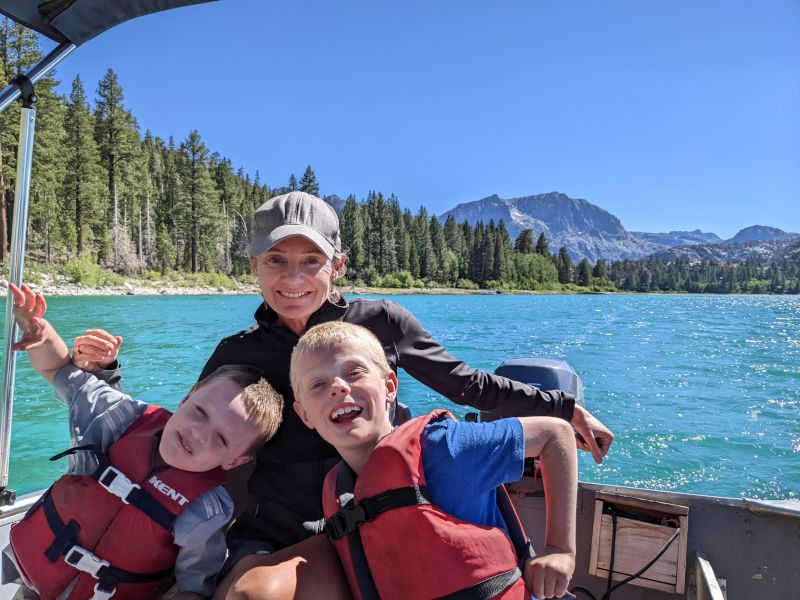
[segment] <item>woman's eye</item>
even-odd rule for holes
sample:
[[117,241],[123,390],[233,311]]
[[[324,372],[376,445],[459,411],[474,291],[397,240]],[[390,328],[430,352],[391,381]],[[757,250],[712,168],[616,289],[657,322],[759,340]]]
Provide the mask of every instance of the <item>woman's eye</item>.
[[305,261],[306,265],[311,266],[316,266],[320,264],[321,264],[321,259],[320,261],[319,257],[313,256],[309,256],[311,257],[307,257]]
[[286,261],[280,256],[273,255],[267,257],[266,261],[268,265],[280,265],[284,263]]

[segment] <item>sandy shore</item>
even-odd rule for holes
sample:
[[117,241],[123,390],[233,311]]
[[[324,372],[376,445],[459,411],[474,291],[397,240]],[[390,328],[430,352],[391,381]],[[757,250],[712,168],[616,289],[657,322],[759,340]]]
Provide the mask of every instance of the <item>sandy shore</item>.
[[[63,276],[42,274],[40,283],[32,283],[31,287],[47,296],[97,296],[146,295],[206,295],[257,294],[261,293],[256,285],[238,284],[236,288],[201,286],[190,287],[148,280],[129,279],[121,286],[99,286],[95,287],[72,283]],[[395,294],[399,295],[412,294],[497,294],[502,292],[493,290],[468,290],[452,288],[405,288],[401,289],[358,286],[344,286],[339,289],[345,296],[367,294],[386,295]],[[7,279],[0,279],[0,294],[5,294],[8,284]],[[524,294],[537,293],[523,291],[518,293]]]

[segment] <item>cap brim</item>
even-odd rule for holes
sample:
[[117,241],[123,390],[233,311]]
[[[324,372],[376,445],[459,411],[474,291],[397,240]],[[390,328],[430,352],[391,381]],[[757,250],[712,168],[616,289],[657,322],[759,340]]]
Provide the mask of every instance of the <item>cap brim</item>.
[[270,249],[275,245],[286,238],[298,236],[305,238],[314,244],[328,259],[332,259],[336,250],[334,246],[317,230],[305,225],[295,224],[286,224],[278,227],[271,231],[270,234],[251,244],[250,250],[252,255],[257,256]]

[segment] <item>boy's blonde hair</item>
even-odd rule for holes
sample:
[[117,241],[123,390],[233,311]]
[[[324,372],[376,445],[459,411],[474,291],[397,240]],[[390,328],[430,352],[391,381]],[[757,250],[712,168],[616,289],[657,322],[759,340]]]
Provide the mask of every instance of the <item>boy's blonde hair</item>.
[[299,364],[303,357],[309,354],[317,352],[326,352],[332,350],[337,344],[348,343],[358,350],[360,354],[376,365],[385,377],[393,372],[385,356],[382,346],[374,334],[362,326],[338,321],[331,321],[314,326],[303,335],[294,349],[291,357],[290,370],[290,380],[296,398],[298,398],[299,382]]
[[262,375],[258,369],[247,365],[233,364],[219,367],[196,384],[198,388],[210,382],[215,379],[226,378],[243,389],[242,401],[249,420],[262,432],[247,450],[246,455],[254,456],[262,446],[273,437],[281,425],[284,402],[283,398]]

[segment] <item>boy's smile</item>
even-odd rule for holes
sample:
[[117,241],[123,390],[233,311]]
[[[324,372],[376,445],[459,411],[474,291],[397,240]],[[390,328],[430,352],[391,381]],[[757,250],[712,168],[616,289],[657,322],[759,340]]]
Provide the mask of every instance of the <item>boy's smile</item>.
[[294,408],[306,425],[315,430],[327,441],[332,444],[352,467],[356,468],[351,461],[361,463],[360,457],[366,458],[380,439],[392,431],[387,405],[395,400],[397,381],[394,373],[385,374],[350,342],[337,343],[330,351],[317,351],[304,355],[298,366],[299,375]]

